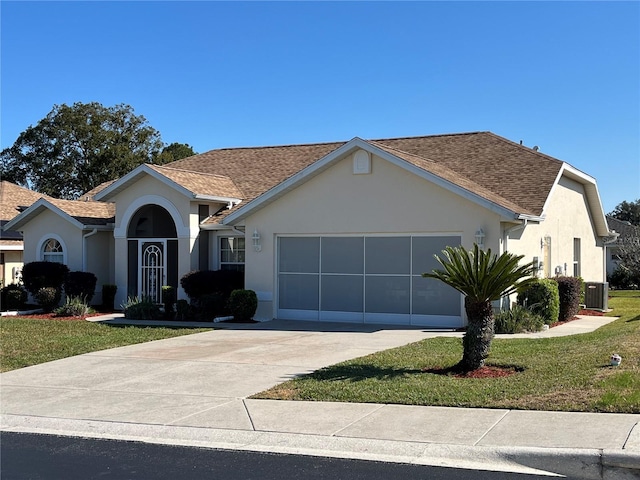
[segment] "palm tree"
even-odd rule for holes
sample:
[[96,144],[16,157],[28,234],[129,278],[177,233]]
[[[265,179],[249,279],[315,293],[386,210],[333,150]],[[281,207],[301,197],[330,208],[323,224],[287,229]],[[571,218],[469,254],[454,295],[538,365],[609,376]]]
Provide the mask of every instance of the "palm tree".
[[500,255],[492,255],[491,250],[483,251],[475,243],[473,250],[468,252],[463,246],[447,247],[442,252],[444,259],[435,256],[444,269],[435,269],[430,273],[422,273],[423,277],[438,279],[465,295],[465,309],[468,320],[468,327],[463,339],[463,358],[454,368],[463,371],[470,371],[483,367],[494,335],[494,316],[491,302],[526,288],[536,279],[532,277],[533,263],[519,265],[520,260],[525,257],[505,252]]

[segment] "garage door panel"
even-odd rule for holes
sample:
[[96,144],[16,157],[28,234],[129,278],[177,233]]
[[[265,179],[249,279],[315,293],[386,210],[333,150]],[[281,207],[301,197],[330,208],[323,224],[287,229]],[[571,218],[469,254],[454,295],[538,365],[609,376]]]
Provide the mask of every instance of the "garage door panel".
[[317,275],[291,274],[281,274],[279,280],[279,309],[307,310],[319,310],[319,279]]
[[331,273],[360,274],[364,273],[364,237],[323,237],[321,241],[322,262],[321,269],[322,273]]
[[321,309],[324,311],[349,312],[363,312],[363,277],[355,275],[354,276],[338,275],[322,275],[321,286]]
[[279,242],[280,246],[279,257],[279,272],[319,273],[320,243],[319,237],[282,237]]
[[410,314],[410,277],[403,277],[367,276],[365,283],[365,313]]
[[365,240],[365,256],[366,274],[410,274],[411,260],[411,237],[367,237]]
[[434,315],[455,316],[457,317],[461,315],[461,307],[460,292],[438,280],[434,279],[419,277],[414,277],[412,287],[412,313],[418,315]]
[[428,273],[437,268],[443,268],[434,257],[434,253],[440,255],[442,251],[448,246],[456,247],[460,245],[460,237],[454,236],[427,236],[423,237],[413,237],[412,242],[412,271],[414,275],[419,275],[423,273]]

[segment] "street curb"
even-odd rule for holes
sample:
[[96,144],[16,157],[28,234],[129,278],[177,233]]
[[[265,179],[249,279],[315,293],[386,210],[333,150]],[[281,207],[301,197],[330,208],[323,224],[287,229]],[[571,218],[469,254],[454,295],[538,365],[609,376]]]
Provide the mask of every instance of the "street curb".
[[259,431],[214,429],[209,428],[64,419],[4,414],[0,416],[0,430],[7,432],[45,434],[75,437],[120,440],[169,445],[190,446],[204,448],[357,459],[384,462],[530,474],[544,474],[588,480],[613,480],[640,479],[640,452],[606,449],[594,449],[478,446],[383,440]]

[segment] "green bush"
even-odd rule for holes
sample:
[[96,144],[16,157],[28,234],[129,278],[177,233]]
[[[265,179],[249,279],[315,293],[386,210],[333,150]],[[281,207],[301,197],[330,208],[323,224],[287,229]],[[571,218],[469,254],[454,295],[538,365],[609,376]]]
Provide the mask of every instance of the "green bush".
[[161,314],[159,306],[154,303],[147,297],[141,297],[143,298],[137,297],[129,297],[126,302],[122,306],[125,318],[136,320],[156,320],[161,318]]
[[640,277],[636,278],[632,275],[630,270],[622,266],[618,266],[611,274],[607,276],[607,280],[611,289],[620,290],[632,290],[640,288]]
[[495,333],[502,334],[510,334],[530,332],[536,332],[541,331],[546,320],[541,316],[520,305],[514,305],[511,310],[499,312],[495,317],[495,323],[494,327]]
[[65,304],[55,310],[56,315],[60,316],[69,317],[77,317],[84,318],[91,310],[86,301],[82,297],[76,296],[67,296]]
[[229,299],[229,308],[233,316],[235,321],[244,321],[251,320],[257,310],[258,300],[255,291],[251,290],[238,289],[232,292]]
[[25,289],[30,293],[35,296],[40,289],[46,287],[52,287],[60,291],[65,283],[69,270],[67,266],[59,263],[39,261],[37,262],[31,262],[24,265],[22,271],[22,279]]
[[95,289],[97,281],[96,275],[90,272],[76,271],[72,271],[67,276],[64,286],[64,290],[67,297],[80,297],[85,299],[86,303],[90,303],[95,293]]
[[526,307],[527,309],[543,318],[545,323],[550,325],[558,321],[560,309],[560,304],[558,284],[554,279],[540,279],[525,290],[519,293],[517,297],[517,301],[518,305]]
[[53,311],[55,307],[59,305],[61,298],[61,292],[58,288],[52,287],[43,287],[38,290],[34,296],[34,298],[39,306],[43,309],[45,313],[49,313]]
[[18,284],[10,284],[0,289],[0,310],[18,310],[28,301],[28,293],[23,287]]
[[168,317],[172,315],[173,311],[173,306],[176,301],[176,292],[174,286],[165,285],[161,287],[162,302],[164,306],[165,312],[165,316]]
[[115,296],[117,291],[117,285],[109,284],[104,284],[102,287],[102,308],[106,311],[112,312],[114,309]]
[[581,289],[581,279],[577,277],[555,277],[558,284],[560,303],[560,309],[559,320],[560,322],[571,320],[578,312],[580,307]]
[[181,299],[176,302],[176,319],[181,321],[190,320],[193,314],[191,307],[187,301],[183,299]]
[[244,288],[244,275],[242,272],[227,270],[219,270],[215,271],[209,270],[203,270],[199,271],[193,271],[186,274],[181,278],[180,283],[186,294],[193,303],[197,302],[201,296],[218,292],[221,292],[227,300],[233,290]]
[[227,297],[221,292],[214,292],[216,293],[211,293],[200,296],[195,306],[197,318],[204,321],[212,321],[216,317],[228,314],[227,303]]

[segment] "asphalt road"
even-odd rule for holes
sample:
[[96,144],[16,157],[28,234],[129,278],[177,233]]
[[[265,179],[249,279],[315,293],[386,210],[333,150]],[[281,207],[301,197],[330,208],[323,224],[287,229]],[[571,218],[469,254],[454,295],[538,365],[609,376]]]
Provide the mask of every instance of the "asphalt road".
[[355,460],[223,450],[219,450],[108,440],[89,439],[8,432],[0,434],[0,477],[4,480],[58,480],[120,479],[187,480],[215,479],[226,480],[276,480],[287,479],[376,480],[380,479],[425,480],[445,480],[462,479],[485,480],[549,480],[548,476],[537,476],[509,473],[479,471]]

